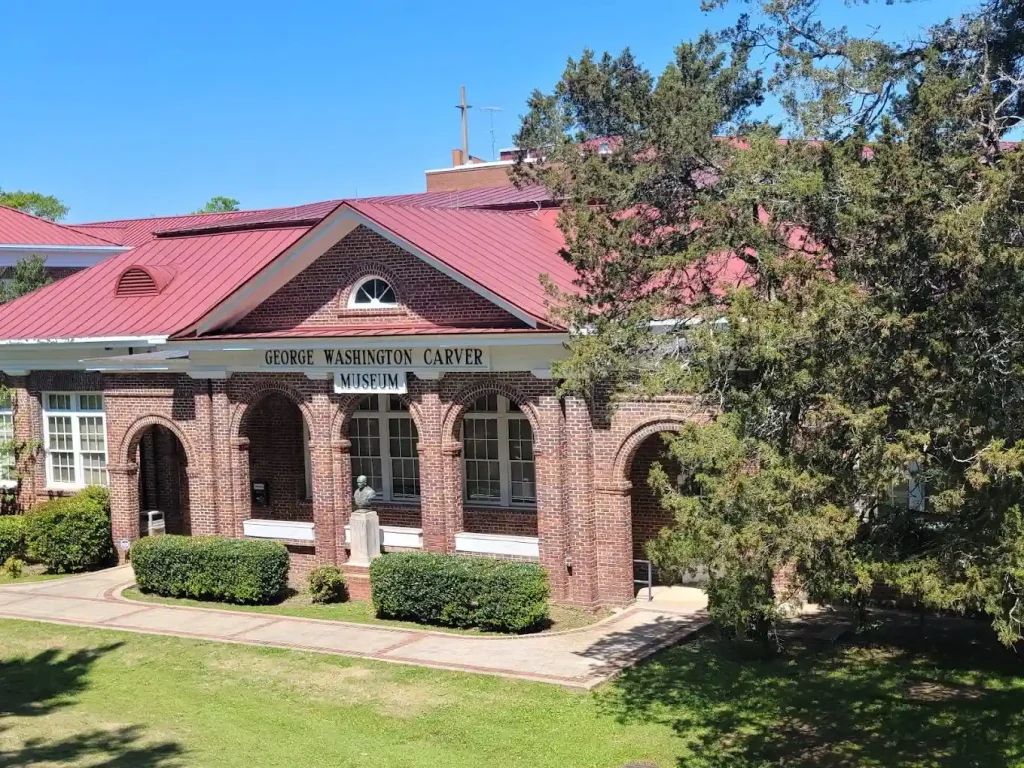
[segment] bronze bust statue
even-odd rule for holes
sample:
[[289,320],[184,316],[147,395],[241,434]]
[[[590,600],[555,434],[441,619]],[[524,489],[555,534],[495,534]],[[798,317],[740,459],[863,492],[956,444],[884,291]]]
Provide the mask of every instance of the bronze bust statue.
[[354,508],[358,510],[370,510],[372,501],[376,496],[375,490],[369,486],[365,475],[359,475],[356,481],[356,489],[353,494]]

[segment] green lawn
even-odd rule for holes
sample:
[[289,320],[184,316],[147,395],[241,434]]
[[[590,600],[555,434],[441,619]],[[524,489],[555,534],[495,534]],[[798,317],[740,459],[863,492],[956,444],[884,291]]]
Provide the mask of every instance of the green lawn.
[[1024,670],[1014,657],[975,647],[912,656],[888,646],[803,649],[791,642],[790,655],[768,662],[752,659],[709,636],[665,652],[594,693],[584,694],[546,685],[294,652],[24,622],[0,621],[0,766],[102,766],[109,768],[320,766],[438,767],[478,766],[547,768],[616,767],[642,761],[664,768],[751,768],[755,766],[1024,766]]
[[[144,593],[136,588],[129,588],[122,593],[126,599],[144,602],[292,616],[297,617],[371,624],[465,634],[497,634],[474,629],[461,629],[420,624],[413,622],[377,619],[372,603],[365,601],[355,601],[331,604],[313,604],[307,592],[294,592],[279,603],[272,605],[250,606],[180,598],[168,598],[157,595]],[[608,615],[607,613],[593,613],[565,606],[551,605],[550,610],[550,625],[543,631],[552,632],[580,628],[588,625]]]
[[4,573],[0,573],[0,586],[13,584],[64,578],[68,575],[66,574],[55,574],[45,573],[45,566],[29,564],[25,566],[21,576],[15,579]]

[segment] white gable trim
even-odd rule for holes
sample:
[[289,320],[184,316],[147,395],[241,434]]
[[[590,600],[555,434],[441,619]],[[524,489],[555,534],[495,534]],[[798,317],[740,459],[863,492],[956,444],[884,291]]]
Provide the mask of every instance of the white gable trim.
[[412,255],[416,256],[437,270],[518,318],[531,327],[537,328],[537,319],[461,273],[347,205],[343,204],[334,211],[223,302],[192,325],[180,331],[177,335],[193,332],[200,336],[230,326],[242,319],[359,226],[363,226],[388,240]]

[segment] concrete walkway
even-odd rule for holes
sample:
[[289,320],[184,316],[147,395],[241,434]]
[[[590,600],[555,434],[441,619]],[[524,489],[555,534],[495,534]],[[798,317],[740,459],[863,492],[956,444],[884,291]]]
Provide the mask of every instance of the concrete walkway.
[[708,621],[698,605],[662,605],[640,602],[590,627],[559,633],[505,638],[485,637],[212,609],[145,604],[122,599],[121,592],[135,581],[128,566],[57,580],[0,586],[0,618],[20,619],[301,650],[533,680],[588,690],[657,650],[685,639]]

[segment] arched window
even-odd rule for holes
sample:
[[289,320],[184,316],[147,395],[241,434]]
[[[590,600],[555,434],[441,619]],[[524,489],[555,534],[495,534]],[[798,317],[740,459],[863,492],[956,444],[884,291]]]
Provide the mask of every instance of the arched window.
[[536,503],[536,478],[532,428],[529,421],[517,405],[505,397],[495,394],[480,396],[467,410],[463,422],[463,460],[465,502],[489,505],[534,507]]
[[354,309],[392,308],[398,305],[395,290],[387,281],[380,277],[371,275],[363,278],[355,284],[349,298],[348,307]]

